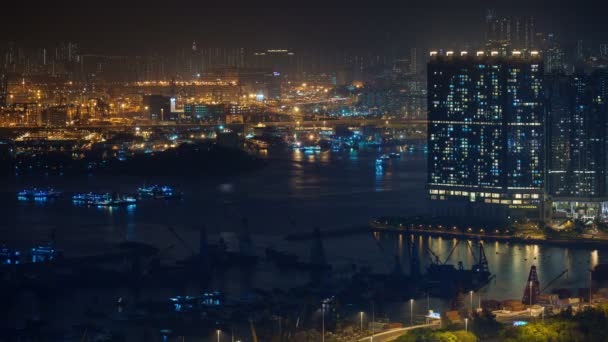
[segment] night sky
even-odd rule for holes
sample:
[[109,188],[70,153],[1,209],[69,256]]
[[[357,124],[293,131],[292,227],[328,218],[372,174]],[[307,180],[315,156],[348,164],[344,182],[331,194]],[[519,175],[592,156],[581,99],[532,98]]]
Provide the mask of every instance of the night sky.
[[477,1],[441,1],[417,2],[425,4],[412,5],[411,1],[400,7],[355,7],[353,2],[348,6],[289,8],[238,7],[238,2],[230,2],[236,6],[229,8],[205,7],[206,1],[197,2],[198,5],[168,1],[150,1],[137,5],[110,6],[98,1],[93,8],[82,1],[76,5],[58,2],[48,2],[37,7],[14,8],[0,14],[0,40],[13,41],[22,45],[39,46],[65,40],[77,41],[86,51],[112,53],[140,53],[161,52],[189,45],[195,39],[200,46],[277,47],[299,48],[304,47],[382,47],[391,44],[424,47],[458,47],[464,44],[476,44],[483,36],[483,22],[486,9],[494,8],[499,15],[535,15],[537,22],[537,31],[555,32],[567,43],[581,38],[594,43],[608,42],[608,24],[604,21],[608,8],[602,1]]

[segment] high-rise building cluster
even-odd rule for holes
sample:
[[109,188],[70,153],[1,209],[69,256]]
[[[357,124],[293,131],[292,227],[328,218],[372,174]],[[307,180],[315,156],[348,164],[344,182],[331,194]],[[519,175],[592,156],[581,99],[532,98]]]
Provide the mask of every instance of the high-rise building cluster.
[[534,17],[530,16],[520,16],[514,17],[498,16],[494,10],[488,10],[486,16],[486,27],[485,38],[487,42],[492,43],[509,45],[511,48],[522,49],[531,49],[536,47],[536,30]]
[[428,70],[428,191],[437,208],[444,213],[511,220],[522,217],[543,220],[592,219],[607,216],[608,185],[606,179],[608,131],[608,73],[604,70],[582,71],[566,74],[562,68],[546,75],[542,53],[536,50],[488,51],[481,50],[474,53],[448,51],[432,52]]

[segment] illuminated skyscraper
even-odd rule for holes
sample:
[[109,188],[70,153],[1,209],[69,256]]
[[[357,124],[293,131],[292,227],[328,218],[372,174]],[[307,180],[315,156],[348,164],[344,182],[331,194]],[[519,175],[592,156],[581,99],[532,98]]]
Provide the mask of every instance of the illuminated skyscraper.
[[550,147],[548,158],[549,194],[553,197],[554,215],[557,220],[565,216],[576,218],[594,218],[598,215],[606,216],[608,193],[606,178],[607,157],[608,89],[608,73],[597,71],[591,74],[577,73],[571,76],[553,76],[548,83],[548,91],[550,102],[550,111],[548,129]]
[[[548,90],[550,101],[549,130],[548,130],[551,146],[549,153],[550,194],[557,197],[567,197],[586,198],[603,197],[607,195],[606,180],[607,136],[607,128],[608,74],[597,71],[591,74],[577,73],[571,76],[563,76],[552,78]],[[551,176],[556,174],[560,177]]]
[[446,52],[443,56],[433,52],[428,67],[428,186],[431,199],[449,202],[452,209],[458,201],[463,204],[464,214],[487,214],[493,216],[519,214],[529,216],[537,215],[542,205],[544,181],[544,122],[545,110],[542,84],[543,64],[538,53],[523,54],[515,51],[511,56],[500,56],[493,52],[473,54]]

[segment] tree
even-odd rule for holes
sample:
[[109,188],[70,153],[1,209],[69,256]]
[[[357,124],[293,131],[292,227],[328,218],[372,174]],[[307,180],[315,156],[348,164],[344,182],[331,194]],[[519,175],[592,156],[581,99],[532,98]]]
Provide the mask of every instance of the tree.
[[423,329],[415,329],[398,338],[395,342],[476,342],[477,338],[474,334],[462,330],[454,331],[424,329]]
[[520,327],[509,327],[502,330],[499,337],[501,341],[514,342],[561,342],[584,341],[583,337],[578,330],[575,322],[558,319],[549,323],[533,323]]
[[484,308],[481,313],[474,313],[473,319],[470,325],[471,331],[481,338],[487,339],[488,338],[494,336],[499,332],[503,325],[496,321],[495,316],[492,312]]

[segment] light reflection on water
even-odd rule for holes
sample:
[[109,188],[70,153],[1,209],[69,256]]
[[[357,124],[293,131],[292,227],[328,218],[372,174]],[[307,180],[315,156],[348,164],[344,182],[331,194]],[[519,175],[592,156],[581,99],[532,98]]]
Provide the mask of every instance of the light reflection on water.
[[[162,247],[167,246],[167,239],[172,239],[165,226],[171,225],[188,241],[198,241],[198,226],[205,224],[212,240],[219,232],[239,230],[241,217],[248,217],[251,231],[259,249],[272,244],[308,258],[309,244],[286,244],[283,239],[284,234],[296,231],[309,231],[316,226],[329,230],[364,225],[373,216],[425,214],[428,209],[425,200],[425,157],[423,153],[408,152],[377,167],[376,158],[383,152],[351,149],[346,151],[305,153],[297,150],[286,152],[278,157],[269,152],[269,166],[252,174],[215,181],[203,177],[195,179],[161,179],[156,182],[174,185],[184,193],[184,200],[180,203],[146,200],[131,211],[121,207],[113,211],[74,207],[69,201],[56,200],[42,205],[17,202],[14,195],[16,190],[30,186],[51,186],[67,192],[104,191],[132,192],[143,181],[139,178],[65,177],[19,178],[15,184],[1,184],[0,203],[5,210],[5,222],[0,228],[0,232],[7,242],[22,246],[47,239],[51,227],[57,227],[58,242],[67,254],[100,249],[106,244],[135,239]],[[542,285],[565,269],[570,269],[568,276],[555,283],[556,287],[585,287],[588,277],[587,270],[600,263],[605,252],[544,246],[524,246],[493,242],[484,244],[492,273],[497,275],[496,281],[483,290],[484,296],[502,299],[521,297],[531,264],[537,265]],[[395,253],[401,254],[404,270],[408,272],[408,244],[414,240],[424,267],[430,260],[427,246],[444,260],[455,244],[454,239],[398,237],[377,233],[378,244],[368,235],[326,240],[327,255],[336,264],[352,261],[369,265],[382,272],[390,271]],[[475,262],[466,243],[462,240],[453,253],[450,262],[462,261],[467,268]],[[269,286],[292,279],[276,279],[276,274],[267,281],[260,276],[255,279]],[[179,257],[188,252],[177,247],[171,257]]]
[[[567,288],[575,290],[580,287],[589,287],[589,270],[601,262],[603,253],[597,250],[574,249],[537,245],[520,245],[498,242],[483,244],[489,264],[491,272],[496,275],[496,281],[494,281],[482,291],[485,296],[496,299],[516,299],[522,296],[531,265],[537,266],[537,271],[542,287],[566,269],[570,270],[568,274],[557,281],[546,292],[550,292],[553,288]],[[427,247],[440,257],[440,261],[444,262],[452,249],[456,246],[451,256],[447,262],[455,265],[461,260],[466,268],[470,268],[476,261],[478,250],[473,242],[473,248],[467,247],[467,241],[458,242],[452,239],[426,238],[419,237],[418,252],[423,265],[428,265],[433,258],[425,251]],[[400,241],[410,240],[400,236],[381,234],[379,240],[383,246],[394,246],[394,241]],[[409,273],[408,246],[398,245],[405,271]],[[476,253],[474,257],[472,251]]]

